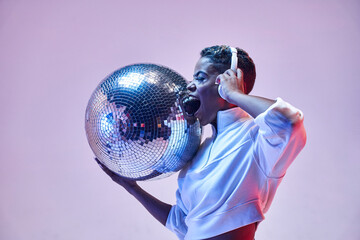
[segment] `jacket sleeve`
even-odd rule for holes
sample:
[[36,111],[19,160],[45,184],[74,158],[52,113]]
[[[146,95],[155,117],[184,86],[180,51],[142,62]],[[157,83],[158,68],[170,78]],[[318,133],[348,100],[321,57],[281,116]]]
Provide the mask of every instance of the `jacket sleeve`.
[[303,124],[303,115],[301,111],[279,98],[276,99],[278,100],[263,113],[257,116],[254,120],[256,124],[251,133],[254,144],[254,149],[253,154],[264,174],[269,177],[274,177],[276,178],[284,176],[289,166],[305,145],[306,141],[306,133]]
[[172,206],[167,219],[166,226],[169,230],[176,234],[179,239],[184,239],[185,236],[187,232],[187,226],[185,222],[186,216],[186,214],[184,210],[184,206],[181,199],[181,195],[179,190],[177,190],[176,194],[177,204]]

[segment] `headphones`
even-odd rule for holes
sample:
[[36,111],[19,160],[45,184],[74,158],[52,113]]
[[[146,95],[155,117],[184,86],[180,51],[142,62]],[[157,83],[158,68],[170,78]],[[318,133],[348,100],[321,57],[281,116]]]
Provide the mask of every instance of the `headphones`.
[[236,74],[238,61],[237,53],[237,49],[233,47],[229,47],[231,51],[232,55],[231,60],[231,68]]
[[[229,46],[230,49],[232,54],[231,59],[231,68],[235,73],[236,75],[237,70],[238,60],[237,53],[237,49],[233,47],[231,47]],[[222,87],[219,81],[217,80],[216,79],[216,84],[219,84],[218,88],[218,92],[221,98],[225,99],[222,94]]]

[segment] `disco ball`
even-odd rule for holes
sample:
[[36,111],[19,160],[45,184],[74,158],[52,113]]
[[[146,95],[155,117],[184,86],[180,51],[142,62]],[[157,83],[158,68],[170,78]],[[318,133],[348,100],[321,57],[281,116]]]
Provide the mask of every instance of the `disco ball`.
[[156,179],[168,176],[182,168],[195,154],[200,144],[201,130],[199,122],[191,123],[187,122],[178,102],[179,92],[184,91],[186,87],[185,79],[169,68],[153,64],[136,64],[127,66],[117,70],[101,81],[93,93],[88,103],[85,116],[85,129],[89,144],[96,157],[111,170],[119,175],[129,179],[138,180]]

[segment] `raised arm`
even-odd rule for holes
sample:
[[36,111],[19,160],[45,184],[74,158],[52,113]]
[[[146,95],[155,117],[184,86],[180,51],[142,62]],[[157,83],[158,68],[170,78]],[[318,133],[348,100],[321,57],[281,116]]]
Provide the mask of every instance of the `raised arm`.
[[236,75],[233,70],[229,69],[222,74],[217,77],[217,82],[220,82],[222,87],[222,95],[226,101],[237,106],[241,108],[249,114],[254,118],[255,118],[262,113],[272,105],[276,101],[269,99],[265,98],[256,96],[251,96],[244,93],[243,88],[244,81],[242,72],[238,67]]
[[129,180],[122,177],[116,174],[109,169],[104,165],[96,158],[95,159],[99,165],[108,176],[115,182],[121,186],[137,199],[146,209],[147,211],[163,225],[165,226],[167,221],[168,215],[172,206],[161,201],[151,195],[145,191],[134,181]]
[[222,87],[221,96],[230,103],[238,106],[255,118],[255,122],[258,127],[253,129],[252,135],[255,143],[255,149],[254,154],[265,174],[270,177],[280,177],[284,175],[286,170],[305,145],[306,141],[306,133],[303,124],[303,116],[301,111],[280,99],[276,101],[260,97],[244,94],[243,87],[243,78],[241,70],[237,68],[237,75],[233,70],[228,70],[217,77],[220,82]]

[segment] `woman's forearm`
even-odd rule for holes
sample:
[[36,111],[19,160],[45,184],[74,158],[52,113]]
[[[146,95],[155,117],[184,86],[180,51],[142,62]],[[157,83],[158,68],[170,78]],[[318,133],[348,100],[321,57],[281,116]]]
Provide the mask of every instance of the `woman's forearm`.
[[147,210],[148,212],[162,224],[165,226],[167,221],[168,215],[172,206],[161,201],[156,198],[148,193],[139,186],[137,185],[129,189],[127,189],[129,193],[135,197]]
[[236,73],[230,69],[226,71],[222,74],[218,75],[216,81],[220,83],[222,88],[221,89],[221,96],[228,102],[241,108],[249,114],[254,118],[255,118],[260,114],[266,111],[275,101],[270,99],[265,98],[256,96],[252,96],[244,93],[244,80],[242,71],[238,67]]
[[162,202],[151,195],[145,191],[138,185],[136,181],[127,179],[113,172],[96,158],[94,158],[104,172],[115,182],[121,186],[137,199],[148,211],[149,213],[165,226],[167,219],[169,213],[172,206],[168,204]]
[[232,92],[228,97],[228,101],[233,104],[241,108],[249,114],[254,118],[255,118],[260,114],[266,111],[270,106],[276,102],[277,101],[261,97],[249,95],[242,93],[236,92]]

